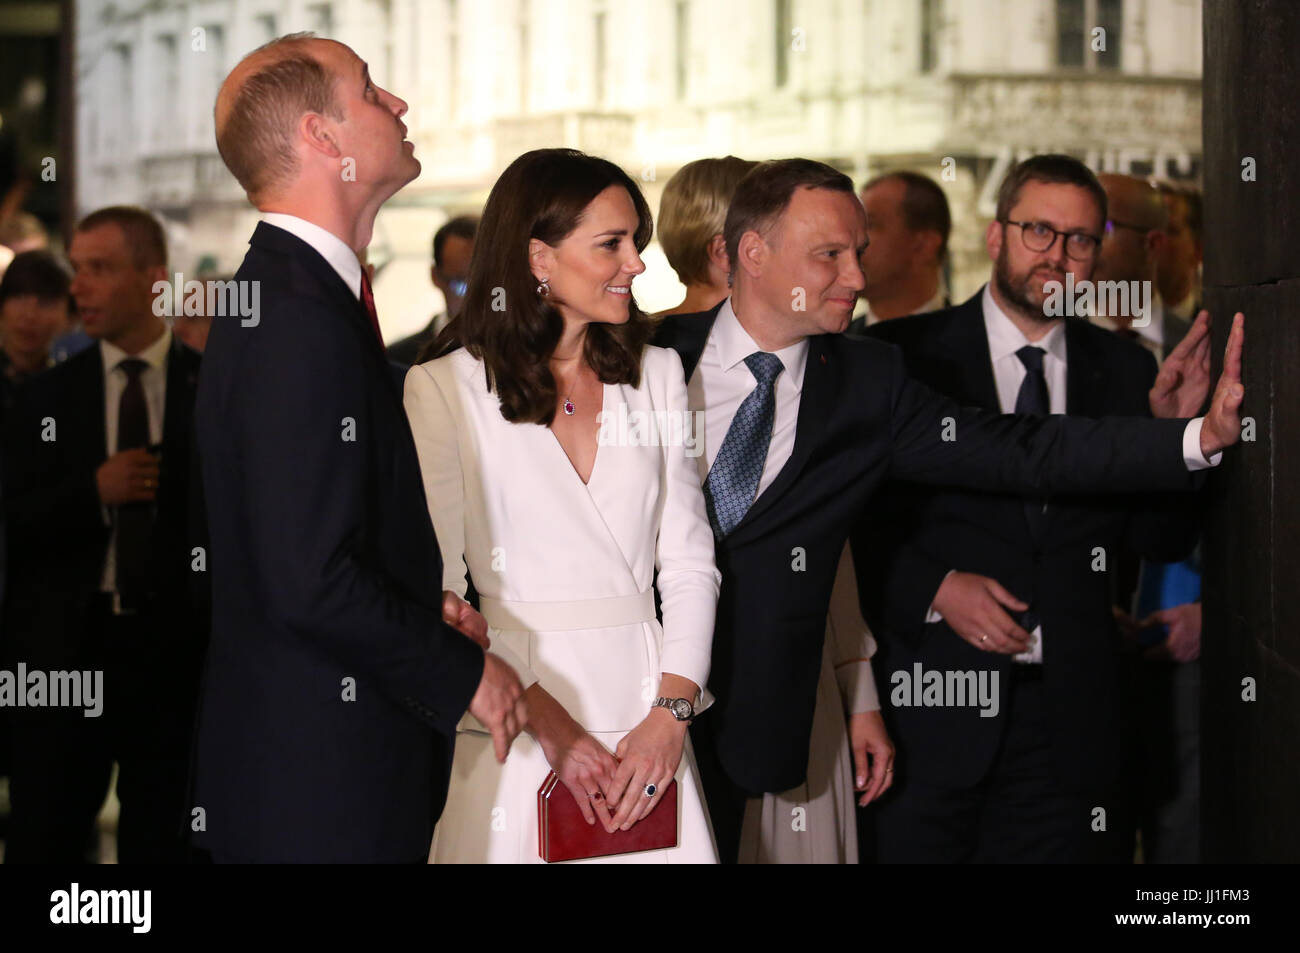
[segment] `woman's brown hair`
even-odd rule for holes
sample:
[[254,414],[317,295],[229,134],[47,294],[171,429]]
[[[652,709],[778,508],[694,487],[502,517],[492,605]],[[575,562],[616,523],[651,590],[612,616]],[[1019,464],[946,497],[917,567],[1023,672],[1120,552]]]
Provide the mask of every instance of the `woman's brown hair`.
[[[505,420],[549,425],[554,417],[559,394],[548,361],[563,333],[564,321],[556,306],[537,292],[538,282],[530,269],[529,242],[534,238],[554,247],[574,231],[588,205],[609,186],[625,187],[640,220],[632,239],[639,253],[649,243],[653,226],[649,207],[635,182],[614,163],[570,149],[554,148],[527,152],[510,164],[493,186],[480,221],[463,305],[459,313],[426,349],[421,362],[462,347],[485,363],[488,389],[495,389]],[[585,335],[584,359],[603,383],[639,385],[641,356],[654,327],[632,298],[626,324],[591,323]]]

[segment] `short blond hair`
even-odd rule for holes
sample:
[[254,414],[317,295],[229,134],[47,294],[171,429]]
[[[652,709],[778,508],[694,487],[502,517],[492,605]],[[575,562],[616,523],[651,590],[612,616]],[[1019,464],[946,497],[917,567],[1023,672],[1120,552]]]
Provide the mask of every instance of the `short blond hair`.
[[659,240],[667,259],[683,284],[707,284],[709,280],[708,244],[715,236],[723,233],[727,212],[738,183],[757,163],[729,155],[722,158],[707,158],[688,163],[675,173],[665,185],[660,207]]
[[223,161],[252,201],[293,178],[298,165],[293,146],[297,123],[305,113],[318,113],[340,121],[344,117],[335,97],[336,76],[305,49],[305,41],[316,38],[312,33],[304,32],[278,37],[249,54],[235,70],[254,57],[264,61],[244,77],[226,111],[223,123],[219,107],[216,130],[217,147]]

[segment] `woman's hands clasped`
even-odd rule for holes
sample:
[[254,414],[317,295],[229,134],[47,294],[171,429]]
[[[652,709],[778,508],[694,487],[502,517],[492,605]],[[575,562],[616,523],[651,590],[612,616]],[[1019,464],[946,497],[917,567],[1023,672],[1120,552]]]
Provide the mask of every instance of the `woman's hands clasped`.
[[[607,796],[615,829],[627,830],[653,810],[676,773],[683,751],[688,724],[678,721],[666,708],[653,708],[643,721],[620,741],[615,753],[619,763]],[[646,790],[648,784],[655,785],[653,795],[647,797]]]
[[528,689],[529,723],[527,729],[541,747],[549,765],[574,798],[588,823],[593,825],[598,819],[607,832],[615,831],[607,799],[618,766],[612,754],[590,734],[538,683]]
[[571,722],[571,728],[562,731],[542,746],[552,768],[573,796],[588,823],[593,825],[598,819],[606,831],[612,833],[615,829],[608,804],[608,798],[618,766],[610,752],[576,722]]

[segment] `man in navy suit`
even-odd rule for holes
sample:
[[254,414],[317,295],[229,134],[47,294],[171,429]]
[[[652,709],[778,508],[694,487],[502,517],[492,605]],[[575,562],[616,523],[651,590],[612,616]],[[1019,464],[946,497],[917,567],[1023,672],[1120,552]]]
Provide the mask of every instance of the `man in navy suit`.
[[[1071,862],[1105,858],[1120,814],[1116,789],[1122,738],[1111,592],[1121,557],[1128,548],[1152,559],[1173,560],[1188,554],[1196,539],[1195,498],[1186,494],[1030,497],[915,486],[891,488],[885,505],[858,535],[855,556],[881,645],[882,679],[921,670],[970,672],[998,687],[987,712],[971,706],[917,706],[908,692],[881,691],[887,717],[899,740],[901,784],[875,810],[880,860],[908,862]],[[1157,374],[1156,360],[1147,349],[1079,318],[1062,317],[1047,306],[1049,283],[1073,275],[1076,286],[1098,275],[1108,250],[1108,191],[1078,159],[1045,154],[1025,160],[1008,174],[985,238],[994,273],[984,290],[958,307],[871,327],[867,333],[901,347],[910,374],[955,400],[995,412],[1176,417],[1197,412],[1209,385],[1208,318],[1202,317]],[[1184,447],[1189,467],[1196,465],[1200,447]],[[1179,380],[1191,382],[1176,400],[1169,393]]]
[[253,316],[215,318],[195,410],[211,534],[213,621],[200,718],[194,802],[196,824],[217,861],[422,862],[445,798],[456,724],[468,709],[492,731],[500,760],[526,719],[519,680],[510,667],[484,648],[486,626],[476,612],[441,592],[442,565],[399,388],[384,356],[371,291],[360,262],[381,203],[420,173],[401,118],[407,105],[372,82],[366,64],[342,44],[298,34],[275,41],[247,56],[223,83],[214,112],[221,157],[263,214],[235,280],[241,293],[259,303]]
[[207,628],[190,552],[203,541],[191,511],[192,414],[200,357],[175,338],[153,306],[155,283],[167,277],[166,243],[160,223],[142,208],[114,207],[94,211],[78,224],[68,251],[75,273],[71,287],[84,327],[97,343],[28,382],[8,423],[5,484],[12,571],[3,670],[23,663],[30,672],[81,672],[83,679],[103,678],[95,708],[15,708],[11,827],[5,862],[77,863],[83,858],[116,761],[118,765],[118,860],[125,863],[178,863],[188,858],[186,787],[195,703]]
[[843,337],[864,279],[858,262],[866,242],[865,214],[847,177],[822,163],[793,159],[762,163],[737,188],[724,226],[734,294],[708,313],[665,318],[655,343],[677,349],[683,361],[691,407],[705,413],[705,487],[722,577],[709,686],[717,701],[691,729],[721,857],[735,860],[746,798],[792,789],[806,778],[813,711],[830,593],[849,529],[886,478],[1008,492],[1185,489],[1196,485],[1182,452],[1187,437],[1211,454],[1239,439],[1241,329],[1233,330],[1228,361],[1208,417],[1194,421],[1116,418],[1100,422],[1073,418],[996,416],[958,405],[907,377],[899,350],[880,343]]

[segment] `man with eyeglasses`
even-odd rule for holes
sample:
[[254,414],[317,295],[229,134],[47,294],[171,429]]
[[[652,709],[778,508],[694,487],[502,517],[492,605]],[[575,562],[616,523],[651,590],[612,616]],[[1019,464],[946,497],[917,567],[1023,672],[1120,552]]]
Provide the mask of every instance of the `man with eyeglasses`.
[[433,261],[431,269],[431,281],[444,297],[445,309],[434,316],[426,326],[417,333],[393,343],[387,349],[388,359],[408,367],[418,362],[425,348],[460,309],[466,289],[466,281],[473,252],[478,220],[477,216],[461,215],[450,219],[436,231],[433,240]]
[[[902,485],[856,534],[855,551],[864,610],[880,642],[878,673],[937,671],[945,678],[972,674],[997,686],[992,710],[966,705],[918,705],[882,686],[884,713],[900,757],[896,791],[876,808],[874,823],[880,861],[891,862],[1075,862],[1113,856],[1106,815],[1115,812],[1120,728],[1110,578],[1114,559],[1124,545],[1152,558],[1180,558],[1194,544],[1195,524],[1186,515],[1187,500],[1127,496],[1041,499]],[[1203,316],[1168,359],[1158,384],[1155,359],[1141,347],[1084,321],[1062,318],[1049,305],[1055,282],[1080,286],[1094,275],[1108,220],[1106,192],[1085,165],[1065,155],[1032,156],[1014,168],[1000,188],[996,219],[986,229],[986,247],[994,265],[990,283],[962,306],[874,325],[866,333],[901,346],[910,374],[959,402],[1003,413],[1188,417],[1199,410],[1209,384],[1208,317]],[[1183,440],[1188,468],[1210,467],[1195,440]],[[1191,384],[1178,399],[1170,389],[1180,377]]]

